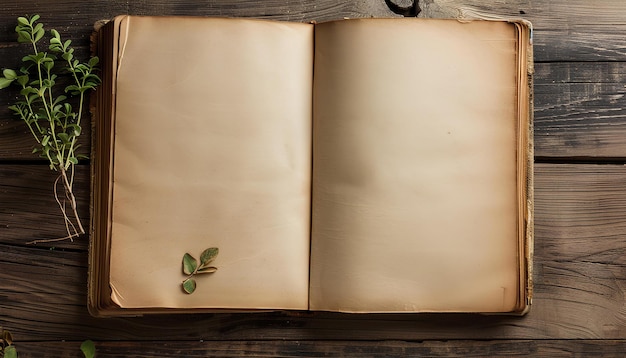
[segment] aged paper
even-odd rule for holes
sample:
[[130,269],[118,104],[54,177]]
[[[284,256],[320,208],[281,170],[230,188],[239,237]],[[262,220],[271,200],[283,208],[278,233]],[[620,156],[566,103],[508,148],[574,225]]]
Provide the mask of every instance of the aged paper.
[[[307,309],[308,300],[311,155],[311,121],[313,25],[249,20],[127,17],[121,23],[115,128],[110,279],[113,301],[125,308],[258,308]],[[221,250],[214,264],[219,268],[215,274],[197,277],[197,291],[190,295],[181,292],[181,259],[186,251],[198,258],[204,249],[214,246]]]
[[431,20],[351,20],[316,25],[314,108],[314,147],[311,282],[310,309],[356,312],[447,311],[484,312],[507,312],[515,309],[519,295],[517,161],[516,145],[517,111],[517,36],[513,25],[502,22],[458,22]]

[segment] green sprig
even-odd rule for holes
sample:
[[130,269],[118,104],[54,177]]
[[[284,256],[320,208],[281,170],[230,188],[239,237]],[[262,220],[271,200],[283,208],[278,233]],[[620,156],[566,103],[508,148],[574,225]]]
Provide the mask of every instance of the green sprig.
[[196,287],[196,282],[194,278],[195,274],[202,274],[213,273],[217,271],[217,267],[208,265],[218,256],[219,248],[213,247],[203,251],[200,257],[200,263],[198,266],[198,261],[193,256],[188,253],[185,253],[182,260],[182,271],[187,277],[182,283],[182,290],[188,294],[194,293]]
[[[100,83],[100,79],[95,73],[99,58],[93,57],[86,62],[81,62],[74,57],[74,49],[70,47],[71,40],[62,41],[60,34],[54,29],[50,30],[49,52],[40,50],[38,46],[45,34],[44,25],[38,22],[40,15],[17,17],[16,33],[18,42],[32,44],[32,53],[21,58],[23,66],[17,71],[12,69],[4,69],[0,78],[0,90],[14,84],[20,88],[20,99],[8,108],[25,122],[36,142],[33,151],[49,161],[50,168],[60,173],[54,185],[55,198],[64,216],[67,236],[57,239],[32,241],[35,243],[71,239],[85,233],[77,213],[76,202],[73,192],[74,174],[74,165],[87,156],[75,154],[80,145],[76,143],[82,131],[81,122],[87,91],[95,89]],[[68,73],[72,83],[60,89],[57,81],[61,72]],[[67,215],[66,202],[68,200],[76,225]],[[77,98],[78,107],[75,111],[70,101],[71,97]],[[57,187],[61,183],[65,195],[58,195]]]

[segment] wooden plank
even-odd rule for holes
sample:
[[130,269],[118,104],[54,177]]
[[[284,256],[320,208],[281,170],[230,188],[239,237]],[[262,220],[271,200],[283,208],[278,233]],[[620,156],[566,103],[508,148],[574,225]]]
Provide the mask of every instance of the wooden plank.
[[535,87],[535,155],[539,157],[626,158],[626,65],[618,62],[601,62],[597,63],[536,63]]
[[460,0],[429,0],[420,2],[422,13],[417,16],[431,18],[456,18],[460,16],[472,16],[476,14],[487,14],[506,18],[521,17],[532,22],[534,26],[535,61],[626,61],[624,34],[626,31],[626,2],[619,0],[590,1],[584,0],[542,0],[508,1]]
[[[18,50],[13,30],[17,16],[37,13],[42,15],[41,21],[51,28],[56,29],[80,46],[88,46],[90,33],[94,22],[104,19],[110,19],[119,14],[148,15],[235,17],[249,17],[275,20],[304,22],[315,21],[319,22],[340,19],[347,17],[383,17],[398,16],[389,10],[384,1],[324,0],[309,1],[287,0],[268,0],[260,2],[252,1],[234,3],[228,0],[217,0],[209,2],[188,1],[184,0],[122,1],[96,0],[90,1],[89,6],[80,6],[84,4],[71,0],[48,0],[44,9],[37,0],[26,0],[5,4],[0,10],[0,53],[2,59],[17,58],[12,51]],[[68,13],[67,8],[80,8],[80,12],[72,11]]]
[[[21,245],[36,239],[48,239],[66,236],[66,231],[61,211],[54,198],[54,183],[57,177],[57,173],[49,169],[47,165],[0,165],[0,242],[8,244]],[[90,195],[89,182],[89,166],[79,165],[76,172],[74,190],[78,201],[79,215],[86,231],[89,226],[89,199]],[[73,243],[68,241],[47,246],[68,247],[75,249],[87,250],[87,236],[84,235]]]
[[[626,167],[619,165],[559,165],[541,164],[536,166],[535,187],[535,251],[534,270],[535,294],[532,318],[542,318],[532,325],[547,333],[556,331],[567,337],[621,338],[626,336],[626,221],[625,217],[626,203]],[[594,319],[589,320],[583,311],[593,312]],[[551,316],[559,316],[552,322]]]
[[[15,102],[9,98],[15,98],[4,91],[0,91],[0,103],[7,103],[5,104],[0,104],[0,160],[19,161],[47,161],[47,159],[40,157],[39,154],[33,154],[32,150],[36,143],[26,124],[18,117],[8,110],[8,106]],[[90,156],[91,137],[90,118],[89,113],[85,113],[81,122],[81,134],[78,141],[79,147],[75,153]]]
[[[608,0],[591,2],[583,0],[527,0],[488,2],[481,0],[429,0],[420,2],[421,12],[419,17],[453,18],[474,12],[493,14],[505,17],[523,17],[533,22],[535,26],[536,59],[540,61],[622,61],[626,59],[623,36],[626,31],[626,3],[620,0]],[[324,21],[352,17],[385,17],[394,16],[382,0],[357,1],[353,0],[289,1],[273,0],[233,3],[227,0],[204,2],[177,0],[135,1],[130,2],[101,0],[91,1],[89,7],[67,0],[48,1],[44,12],[37,1],[29,0],[5,4],[0,11],[0,43],[12,41],[11,31],[16,16],[41,12],[48,23],[63,31],[72,33],[72,38],[86,45],[86,35],[94,21],[125,13],[144,15],[174,15],[252,17],[294,21]],[[68,12],[66,8],[81,8],[80,12]]]
[[[158,340],[165,336],[169,340],[234,340],[277,339],[300,340],[306,339],[383,340],[464,339],[621,339],[626,337],[626,193],[626,167],[614,165],[570,165],[538,164],[536,173],[535,295],[531,312],[525,317],[462,315],[427,315],[405,314],[356,315],[314,312],[288,312],[198,315],[188,316],[157,316],[138,318],[94,319],[86,312],[86,254],[83,241],[68,245],[63,249],[48,250],[46,245],[27,246],[12,237],[23,230],[35,235],[39,230],[46,231],[38,221],[32,227],[15,230],[9,228],[0,235],[0,291],[6,299],[0,300],[1,324],[25,340],[80,340],[88,338],[96,340]],[[36,189],[45,187],[33,166],[16,166],[0,179],[0,220],[5,220],[7,213],[27,216],[29,204],[6,209],[7,195],[17,202],[28,203]],[[10,194],[16,188],[22,191]]]
[[[626,350],[626,341],[622,340],[540,340],[456,341],[324,341],[299,340],[295,341],[277,340],[265,341],[185,341],[179,342],[157,341],[131,342],[127,341],[115,342],[95,342],[97,356],[116,357],[207,357],[211,356],[228,357],[253,356],[272,357],[307,357],[330,356],[353,357],[405,357],[409,356],[420,357],[490,357],[535,356],[549,357],[576,356],[585,357],[596,356],[621,358]],[[81,341],[71,342],[22,342],[17,341],[16,347],[20,356],[44,357],[82,357],[80,350]]]

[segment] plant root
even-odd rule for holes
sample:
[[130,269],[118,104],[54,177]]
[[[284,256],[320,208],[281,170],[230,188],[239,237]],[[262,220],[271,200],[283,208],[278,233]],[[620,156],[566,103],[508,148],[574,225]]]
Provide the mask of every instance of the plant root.
[[[72,190],[72,182],[68,178],[66,170],[61,166],[59,175],[55,181],[53,187],[55,200],[57,203],[63,216],[64,222],[66,229],[67,235],[63,237],[50,239],[37,239],[26,243],[29,245],[33,245],[41,243],[48,243],[69,240],[73,242],[73,239],[78,237],[82,234],[86,233],[81,223],[77,209],[76,199]],[[68,211],[66,207],[67,202],[69,202],[70,210],[76,224],[76,226],[68,214]],[[63,184],[63,193],[62,198],[59,196],[58,187],[61,181]]]

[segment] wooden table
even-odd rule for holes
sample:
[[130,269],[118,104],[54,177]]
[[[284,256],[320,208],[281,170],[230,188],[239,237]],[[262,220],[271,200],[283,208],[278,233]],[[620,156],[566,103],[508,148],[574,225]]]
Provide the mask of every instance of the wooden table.
[[[534,269],[535,293],[531,312],[524,317],[461,315],[351,315],[324,313],[269,313],[178,315],[112,319],[93,319],[86,310],[87,255],[88,237],[53,245],[25,245],[32,239],[58,236],[65,231],[51,192],[55,175],[41,159],[31,153],[32,140],[25,125],[9,113],[7,106],[13,99],[9,91],[0,91],[0,326],[13,332],[20,357],[80,357],[79,344],[86,339],[95,340],[99,356],[226,356],[249,355],[278,356],[394,356],[417,355],[442,356],[492,356],[516,354],[546,355],[603,355],[622,356],[626,351],[626,24],[626,0],[515,0],[495,2],[483,0],[422,0],[420,17],[454,17],[463,12],[488,12],[502,16],[521,16],[533,22],[535,51],[536,236]],[[258,1],[110,0],[4,1],[0,8],[0,66],[16,67],[27,47],[15,43],[13,29],[18,15],[40,13],[45,24],[73,40],[81,57],[87,54],[92,23],[122,13],[254,17],[296,21],[320,21],[350,17],[395,17],[383,0]],[[77,193],[85,224],[89,215],[89,161],[79,164]],[[84,135],[83,151],[89,150],[89,130]],[[409,2],[397,0],[401,6]]]

